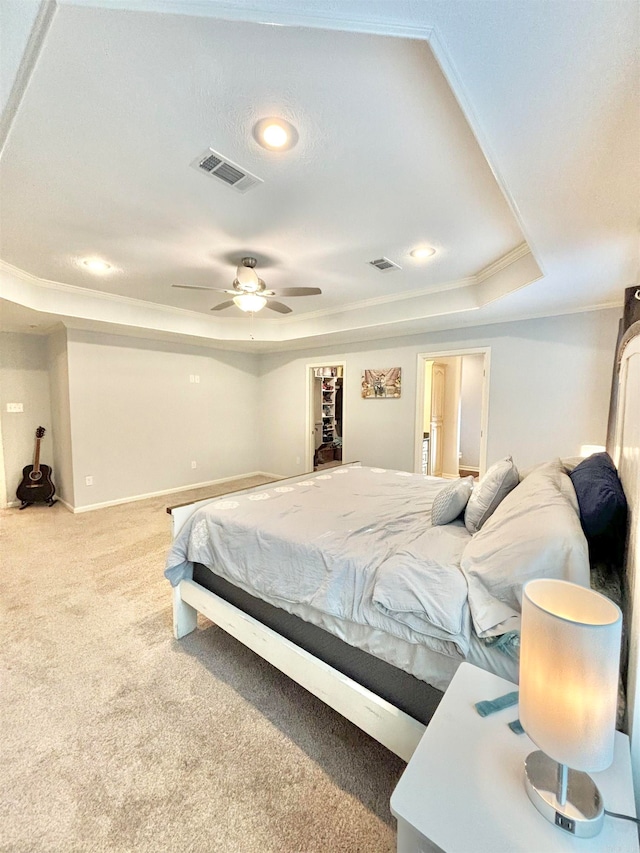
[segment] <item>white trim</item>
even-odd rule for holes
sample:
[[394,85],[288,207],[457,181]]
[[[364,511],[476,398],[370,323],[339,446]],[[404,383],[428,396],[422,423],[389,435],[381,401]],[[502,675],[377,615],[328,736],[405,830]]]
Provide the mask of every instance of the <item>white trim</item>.
[[479,473],[480,469],[479,467],[460,464],[460,467],[462,470],[469,471],[476,473]]
[[192,625],[195,629],[195,611],[203,613],[206,617],[375,739],[406,761],[410,759],[425,730],[425,726],[391,704],[218,596],[190,580],[182,580],[174,592],[174,630],[182,637]]
[[476,283],[480,283],[506,268],[527,255],[532,253],[527,243],[524,242],[518,246],[481,270],[474,276]]
[[305,424],[305,466],[307,470],[313,471],[313,460],[315,452],[315,427],[313,407],[314,402],[311,394],[312,378],[316,378],[311,371],[321,367],[342,367],[343,392],[342,427],[342,459],[346,459],[344,439],[345,427],[345,411],[346,395],[345,390],[347,365],[345,360],[334,360],[330,358],[325,358],[320,361],[305,364],[305,370],[306,383],[305,400],[306,413]]
[[487,462],[487,452],[489,417],[489,397],[491,346],[473,346],[468,348],[452,350],[433,351],[417,354],[415,417],[414,452],[414,472],[421,473],[422,469],[422,453],[424,426],[424,401],[425,361],[441,358],[478,354],[484,354],[484,374],[481,419],[481,432],[479,474],[485,473]]
[[267,472],[257,471],[237,475],[178,487],[169,488],[164,490],[102,502],[90,505],[76,506],[72,507],[65,502],[63,502],[73,513],[80,513],[94,510],[138,501],[179,492],[198,489],[256,476],[266,476],[276,479],[282,479],[282,475],[271,474]]

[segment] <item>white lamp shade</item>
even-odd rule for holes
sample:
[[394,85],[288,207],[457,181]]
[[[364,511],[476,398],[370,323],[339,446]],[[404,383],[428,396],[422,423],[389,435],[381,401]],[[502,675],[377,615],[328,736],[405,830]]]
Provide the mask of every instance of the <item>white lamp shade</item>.
[[545,579],[530,580],[523,588],[520,667],[519,710],[521,723],[527,734],[541,750],[554,760],[577,770],[596,771],[606,769],[613,760],[621,638],[622,616],[620,609],[606,597],[592,590],[565,581]]

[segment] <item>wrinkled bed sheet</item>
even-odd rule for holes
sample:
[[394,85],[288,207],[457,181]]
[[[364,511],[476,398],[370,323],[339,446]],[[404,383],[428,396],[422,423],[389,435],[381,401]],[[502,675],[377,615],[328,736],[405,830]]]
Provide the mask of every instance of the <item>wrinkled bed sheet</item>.
[[178,535],[169,554],[165,574],[174,586],[190,575],[193,562],[199,562],[244,590],[292,613],[302,607],[357,625],[369,626],[452,657],[468,656],[471,634],[471,622],[467,598],[467,583],[460,569],[460,556],[470,536],[461,522],[432,529],[429,515],[435,495],[451,481],[404,472],[356,466],[347,466],[216,500],[193,513]]

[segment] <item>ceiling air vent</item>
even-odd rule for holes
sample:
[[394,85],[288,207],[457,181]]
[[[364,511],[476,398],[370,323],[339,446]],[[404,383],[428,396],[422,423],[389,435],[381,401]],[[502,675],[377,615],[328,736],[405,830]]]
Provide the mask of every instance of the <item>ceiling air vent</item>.
[[368,262],[382,272],[387,272],[396,269],[401,269],[400,265],[396,263],[385,257],[384,257]]
[[219,180],[240,193],[244,193],[253,187],[264,181],[212,149],[208,149],[192,162],[191,166],[201,172]]

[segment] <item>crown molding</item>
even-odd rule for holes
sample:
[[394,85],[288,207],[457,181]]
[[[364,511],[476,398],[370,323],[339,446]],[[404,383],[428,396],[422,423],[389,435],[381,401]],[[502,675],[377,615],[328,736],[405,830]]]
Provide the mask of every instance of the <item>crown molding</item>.
[[[367,299],[332,308],[328,308],[281,318],[259,318],[262,329],[267,329],[266,323],[273,329],[280,327],[289,329],[297,324],[326,318],[342,316],[346,313],[360,312],[386,305],[414,301],[437,296],[442,293],[476,287],[530,253],[527,243],[523,243],[473,276],[421,289]],[[0,259],[0,285],[3,272],[31,286],[86,299],[92,299],[141,311],[153,311],[165,316],[207,323],[217,328],[217,321],[228,322],[219,317],[214,318],[205,313],[93,289],[41,278]],[[446,312],[438,310],[432,316],[439,316]],[[364,324],[356,324],[353,329],[368,326]],[[530,282],[524,282],[519,286],[525,286]],[[237,322],[243,318],[231,318]]]
[[280,8],[266,8],[260,4],[217,2],[213,0],[57,0],[62,5],[69,5],[137,12],[173,14],[276,26],[303,27],[351,32],[375,35],[387,35],[399,37],[429,39],[433,30],[433,26],[428,26],[388,22],[384,20],[360,19],[341,15],[335,6],[327,13],[310,13],[301,9],[294,12]]
[[529,246],[526,241],[517,247],[478,272],[475,277],[475,282],[480,283],[491,277],[527,255],[532,253]]
[[1,296],[2,273],[7,273],[30,285],[75,296],[81,296],[122,305],[127,307],[145,310],[152,310],[193,319],[213,321],[215,319],[202,312],[198,312],[174,306],[169,306],[161,303],[151,302],[118,294],[113,294],[98,290],[41,278],[0,259],[0,294]]

